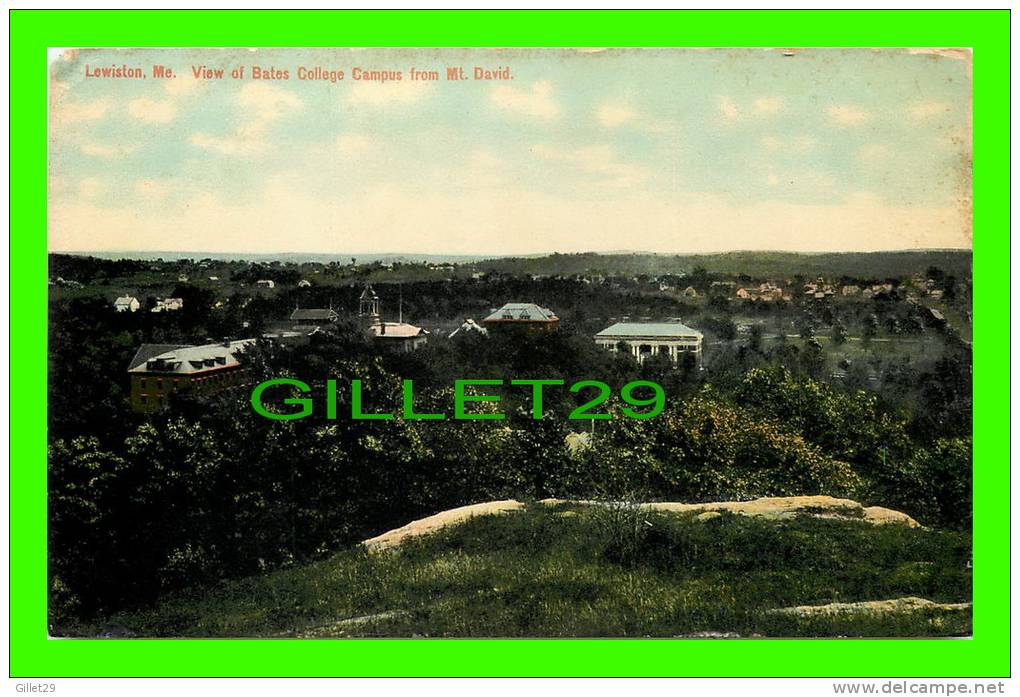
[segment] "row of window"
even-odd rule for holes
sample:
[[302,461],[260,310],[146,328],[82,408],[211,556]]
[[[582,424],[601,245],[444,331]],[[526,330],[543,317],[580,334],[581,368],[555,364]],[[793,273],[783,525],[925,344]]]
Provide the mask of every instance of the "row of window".
[[[142,390],[146,390],[150,388],[157,392],[163,392],[165,383],[168,390],[172,388],[172,391],[176,392],[179,386],[180,378],[140,378],[138,387]],[[205,383],[222,384],[229,381],[233,381],[230,373],[216,373],[216,374],[191,378],[187,381],[191,383]]]

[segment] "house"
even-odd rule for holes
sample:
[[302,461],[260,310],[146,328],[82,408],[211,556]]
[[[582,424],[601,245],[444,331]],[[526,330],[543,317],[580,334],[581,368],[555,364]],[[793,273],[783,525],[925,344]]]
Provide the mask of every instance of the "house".
[[155,305],[151,310],[151,312],[156,313],[167,311],[175,311],[183,309],[183,298],[164,298],[162,299],[157,299]]
[[120,296],[114,302],[114,308],[116,312],[135,312],[139,310],[140,304],[136,297],[130,296]]
[[331,324],[337,322],[339,318],[339,314],[334,309],[314,308],[303,309],[297,308],[291,314],[289,319],[292,324],[311,324],[318,325]]
[[143,344],[129,363],[128,372],[131,382],[130,402],[134,411],[147,412],[161,408],[172,395],[185,391],[195,391],[205,394],[213,393],[236,385],[244,384],[246,380],[239,356],[256,339],[247,339],[199,346],[168,344]]
[[764,282],[759,285],[756,295],[759,298],[765,301],[784,300],[784,292],[782,288],[770,282]]
[[453,338],[456,336],[465,336],[473,334],[484,336],[488,336],[488,330],[477,323],[473,319],[468,318],[458,327],[451,332],[448,336],[448,338]]
[[273,340],[281,344],[291,346],[304,345],[309,343],[312,337],[322,332],[324,328],[318,325],[309,324],[276,323],[266,328],[262,336],[264,338]]
[[208,280],[212,282],[217,282],[220,280],[218,276],[210,276],[209,275]]
[[667,322],[619,322],[597,333],[594,338],[597,345],[616,351],[628,351],[640,364],[653,355],[667,355],[674,364],[678,364],[684,356],[692,356],[697,366],[701,364],[703,334],[677,321]]
[[557,328],[559,319],[551,310],[532,303],[520,303],[510,302],[495,310],[481,321],[487,329],[523,329],[529,331],[551,331]]
[[419,349],[427,343],[428,332],[420,327],[400,321],[396,322],[388,322],[380,320],[373,323],[369,328],[371,338],[382,346],[388,349],[406,353]]
[[860,294],[861,290],[860,286],[852,284],[842,286],[841,293],[844,297],[850,296],[855,296]]
[[312,286],[311,282],[307,280],[303,279],[301,279],[297,284],[299,288],[307,288]]
[[751,299],[753,296],[751,291],[746,288],[741,287],[737,289],[736,294],[736,298],[747,299]]
[[275,288],[275,283],[273,280],[265,279],[257,280],[256,285],[261,288],[268,288],[270,289]]
[[687,286],[682,293],[683,297],[688,298],[697,298],[698,294],[697,290],[692,286]]
[[186,283],[189,281],[189,277],[186,275],[182,274],[178,276],[178,282],[182,283]]

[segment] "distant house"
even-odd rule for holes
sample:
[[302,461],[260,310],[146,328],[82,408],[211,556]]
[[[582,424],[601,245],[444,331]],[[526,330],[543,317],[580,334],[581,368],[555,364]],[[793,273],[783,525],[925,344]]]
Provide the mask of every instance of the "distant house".
[[855,296],[860,294],[861,290],[860,286],[852,284],[842,286],[841,292],[843,296]]
[[298,324],[324,324],[335,323],[339,318],[338,314],[334,309],[314,308],[296,309],[291,313],[290,318],[291,323]]
[[697,290],[692,286],[687,286],[681,294],[686,298],[697,298],[698,294]]
[[311,286],[312,285],[310,281],[303,279],[302,279],[297,284],[299,288],[306,288]]
[[263,338],[270,339],[282,344],[291,346],[308,344],[312,337],[323,332],[323,327],[313,324],[294,324],[287,322],[272,324],[262,334]]
[[641,363],[651,356],[658,355],[667,355],[674,364],[678,364],[683,356],[692,355],[697,365],[701,363],[703,334],[696,330],[676,321],[668,322],[622,322],[614,324],[597,333],[594,338],[597,345],[615,351],[625,350]]
[[265,279],[257,280],[256,285],[261,288],[268,288],[270,289],[275,288],[275,283],[273,280]]
[[189,277],[186,275],[182,274],[178,276],[178,282],[185,283],[189,281]]
[[553,331],[558,325],[559,319],[551,310],[532,303],[516,303],[510,302],[495,310],[481,321],[487,329],[505,329],[509,328],[524,329],[531,331]]
[[468,318],[458,327],[449,334],[448,338],[453,338],[456,336],[465,336],[475,334],[482,336],[488,336],[488,330],[484,327],[475,322],[475,320]]
[[746,288],[741,287],[737,289],[736,294],[736,298],[746,299],[750,299],[753,297],[751,291]]
[[154,313],[182,310],[184,302],[182,298],[164,298],[162,299],[157,299],[155,305],[150,311]]
[[171,396],[187,390],[211,393],[246,382],[244,372],[238,357],[244,349],[254,343],[254,338],[200,346],[163,344],[143,344],[129,363],[128,371],[131,381],[130,404],[135,411],[146,412],[162,408]]
[[400,322],[388,322],[379,320],[373,323],[369,328],[370,336],[381,345],[387,348],[406,353],[419,349],[427,343],[428,332],[424,329],[408,323]]
[[218,276],[210,276],[209,275],[208,280],[212,282],[217,282],[220,280]]
[[114,302],[114,308],[116,312],[135,312],[139,310],[140,304],[136,297],[130,296],[123,296],[117,298]]
[[758,287],[756,295],[759,298],[766,301],[782,300],[784,297],[784,292],[782,288],[770,282],[764,282]]

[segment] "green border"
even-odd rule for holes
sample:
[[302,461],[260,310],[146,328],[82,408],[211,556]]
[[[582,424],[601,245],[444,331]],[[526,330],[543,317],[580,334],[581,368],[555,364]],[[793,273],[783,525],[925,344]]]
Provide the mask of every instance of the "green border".
[[[1005,676],[1009,674],[1009,296],[1009,75],[1010,41],[1009,11],[385,11],[17,11],[10,11],[11,167],[11,290],[11,327],[19,329],[11,347],[11,394],[20,396],[11,414],[10,506],[11,526],[10,670],[12,676],[245,676],[437,675],[818,676]],[[974,639],[961,641],[919,640],[824,641],[816,640],[709,641],[595,640],[347,640],[343,641],[229,640],[48,640],[46,634],[46,197],[46,48],[85,46],[186,46],[855,46],[972,47],[974,51],[974,223],[975,319],[975,394]]]

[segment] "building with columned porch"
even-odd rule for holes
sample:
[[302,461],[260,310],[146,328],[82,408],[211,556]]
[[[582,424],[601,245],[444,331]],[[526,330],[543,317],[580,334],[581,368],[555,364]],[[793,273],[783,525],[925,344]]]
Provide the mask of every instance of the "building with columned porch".
[[676,321],[667,322],[627,322],[617,323],[595,334],[596,344],[614,351],[629,351],[640,364],[653,355],[667,355],[674,364],[679,364],[684,356],[693,355],[696,365],[701,365],[703,333]]

